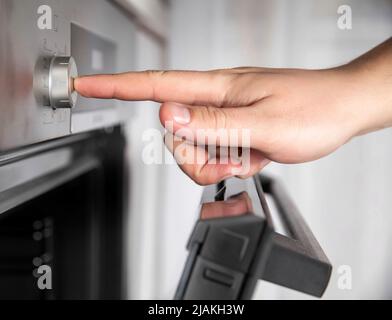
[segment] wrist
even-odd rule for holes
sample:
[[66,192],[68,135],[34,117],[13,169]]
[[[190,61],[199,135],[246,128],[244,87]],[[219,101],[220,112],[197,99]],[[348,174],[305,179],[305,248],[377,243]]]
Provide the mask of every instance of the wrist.
[[346,80],[352,88],[353,107],[358,115],[358,123],[356,135],[361,135],[373,131],[385,128],[392,126],[392,41],[389,40],[362,56],[341,68],[346,77]]

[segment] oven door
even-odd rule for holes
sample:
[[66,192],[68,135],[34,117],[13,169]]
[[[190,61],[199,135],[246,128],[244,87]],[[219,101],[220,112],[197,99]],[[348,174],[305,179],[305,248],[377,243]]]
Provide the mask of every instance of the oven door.
[[[197,222],[188,244],[189,255],[176,293],[175,299],[252,299],[257,281],[261,279],[296,290],[318,297],[322,296],[328,284],[331,274],[332,266],[316,239],[279,181],[270,177],[258,175],[246,180],[232,178],[215,186],[210,186],[205,189],[200,208],[200,218]],[[269,194],[277,209],[275,213],[269,209],[265,194]]]
[[122,246],[124,210],[124,148],[125,142],[120,126],[70,137],[0,155],[0,299],[117,299],[122,297],[123,269],[123,257]]

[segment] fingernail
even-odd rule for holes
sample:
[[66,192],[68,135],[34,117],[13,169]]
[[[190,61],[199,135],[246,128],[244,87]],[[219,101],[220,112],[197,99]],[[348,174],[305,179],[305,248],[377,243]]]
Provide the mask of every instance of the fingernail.
[[232,176],[237,176],[242,174],[243,173],[243,169],[242,166],[236,166],[238,167],[233,167],[231,168],[231,172]]
[[191,117],[190,113],[187,107],[183,105],[175,103],[174,102],[171,106],[171,111],[174,121],[180,124],[184,125],[190,123]]

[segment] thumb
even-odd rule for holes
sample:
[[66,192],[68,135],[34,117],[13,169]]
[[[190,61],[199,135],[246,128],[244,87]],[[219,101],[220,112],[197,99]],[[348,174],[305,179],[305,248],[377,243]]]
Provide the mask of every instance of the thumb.
[[252,107],[244,107],[228,108],[204,106],[192,106],[170,102],[162,104],[160,111],[160,119],[163,126],[169,131],[190,141],[203,145],[207,145],[212,144],[226,146],[239,146],[250,147],[250,141],[252,133],[256,127],[257,109]]

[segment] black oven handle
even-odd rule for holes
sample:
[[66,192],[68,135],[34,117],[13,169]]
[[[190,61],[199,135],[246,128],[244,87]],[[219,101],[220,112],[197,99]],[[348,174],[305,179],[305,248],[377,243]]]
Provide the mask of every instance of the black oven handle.
[[[272,282],[300,291],[317,296],[322,296],[328,284],[332,271],[332,267],[326,255],[315,237],[291,198],[288,194],[280,181],[276,178],[264,175],[260,175],[260,179],[262,190],[273,198],[275,204],[279,215],[289,233],[287,236],[275,233],[269,259],[262,276],[263,279]],[[269,211],[267,206],[265,209]]]

